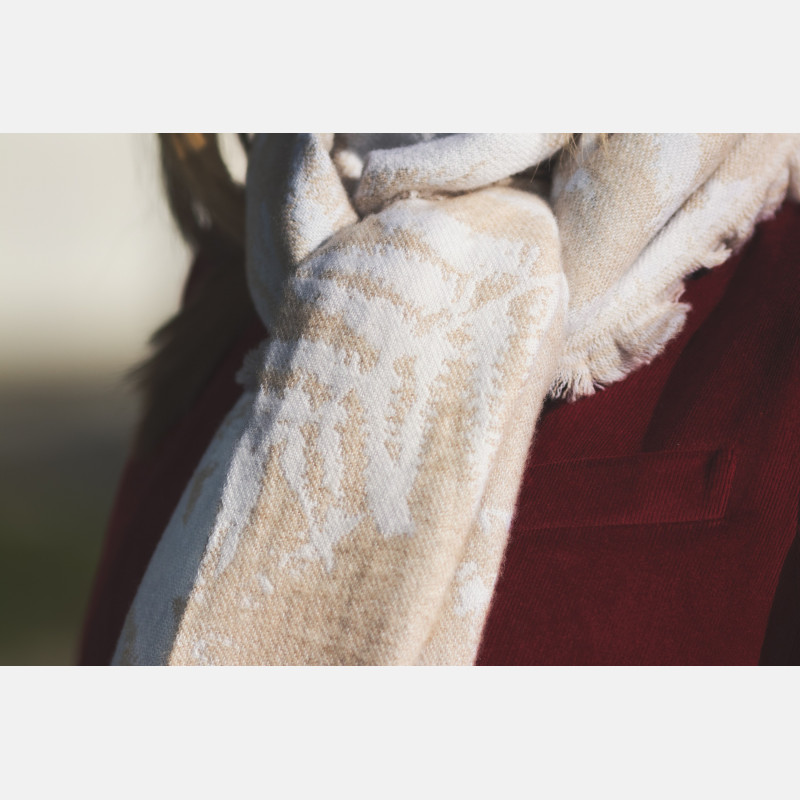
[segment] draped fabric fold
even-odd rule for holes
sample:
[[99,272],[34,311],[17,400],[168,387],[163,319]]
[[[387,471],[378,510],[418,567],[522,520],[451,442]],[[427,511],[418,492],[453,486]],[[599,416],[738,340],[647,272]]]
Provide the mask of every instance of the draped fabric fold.
[[536,420],[547,395],[577,398],[618,379],[655,357],[682,326],[687,308],[678,301],[688,273],[721,263],[788,194],[800,200],[800,136],[787,134],[623,134],[574,138],[565,134],[304,134],[258,136],[252,147],[247,179],[247,270],[252,299],[271,337],[242,366],[245,394],[226,418],[188,485],[160,541],[126,620],[114,662],[135,664],[472,664],[498,573]]

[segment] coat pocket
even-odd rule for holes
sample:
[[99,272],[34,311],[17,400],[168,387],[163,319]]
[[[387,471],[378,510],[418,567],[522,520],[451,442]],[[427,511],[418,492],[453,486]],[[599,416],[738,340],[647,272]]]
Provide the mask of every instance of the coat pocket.
[[517,523],[521,528],[534,529],[675,523],[721,519],[725,514],[735,473],[735,452],[732,447],[651,452],[607,458],[581,459],[527,466],[517,505]]

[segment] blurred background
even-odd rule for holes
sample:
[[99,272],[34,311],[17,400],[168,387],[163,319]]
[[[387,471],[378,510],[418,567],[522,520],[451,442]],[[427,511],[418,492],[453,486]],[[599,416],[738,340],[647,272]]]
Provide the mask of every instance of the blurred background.
[[[136,399],[123,377],[147,353],[147,338],[177,307],[191,256],[175,229],[162,193],[155,134],[0,134],[0,665],[75,664],[77,642],[105,526],[136,415]],[[233,174],[243,179],[244,158],[232,134],[224,151]]]

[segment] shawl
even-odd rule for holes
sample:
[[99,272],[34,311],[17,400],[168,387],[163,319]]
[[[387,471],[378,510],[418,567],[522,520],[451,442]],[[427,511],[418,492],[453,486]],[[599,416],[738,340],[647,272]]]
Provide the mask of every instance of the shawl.
[[719,266],[788,195],[800,200],[800,136],[792,134],[583,134],[577,141],[568,134],[305,134],[255,137],[247,174],[247,274],[251,297],[271,337],[246,358],[239,376],[246,390],[220,427],[191,478],[152,558],[123,627],[113,664],[473,664],[502,560],[525,460],[544,401],[549,397],[580,398],[650,362],[682,327],[688,308],[680,300],[684,279],[698,268]]

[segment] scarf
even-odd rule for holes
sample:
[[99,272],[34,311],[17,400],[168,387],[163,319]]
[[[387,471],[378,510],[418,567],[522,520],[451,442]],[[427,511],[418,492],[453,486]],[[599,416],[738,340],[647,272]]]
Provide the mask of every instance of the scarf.
[[719,265],[789,196],[800,200],[800,136],[785,134],[647,134],[583,135],[576,142],[566,134],[307,134],[255,137],[247,177],[247,276],[253,302],[271,337],[247,357],[239,376],[245,391],[222,423],[191,479],[156,549],[128,615],[113,661],[122,664],[473,664],[501,564],[527,454],[545,398],[586,396],[654,359],[683,326],[688,307],[679,301],[685,278],[699,268]]

